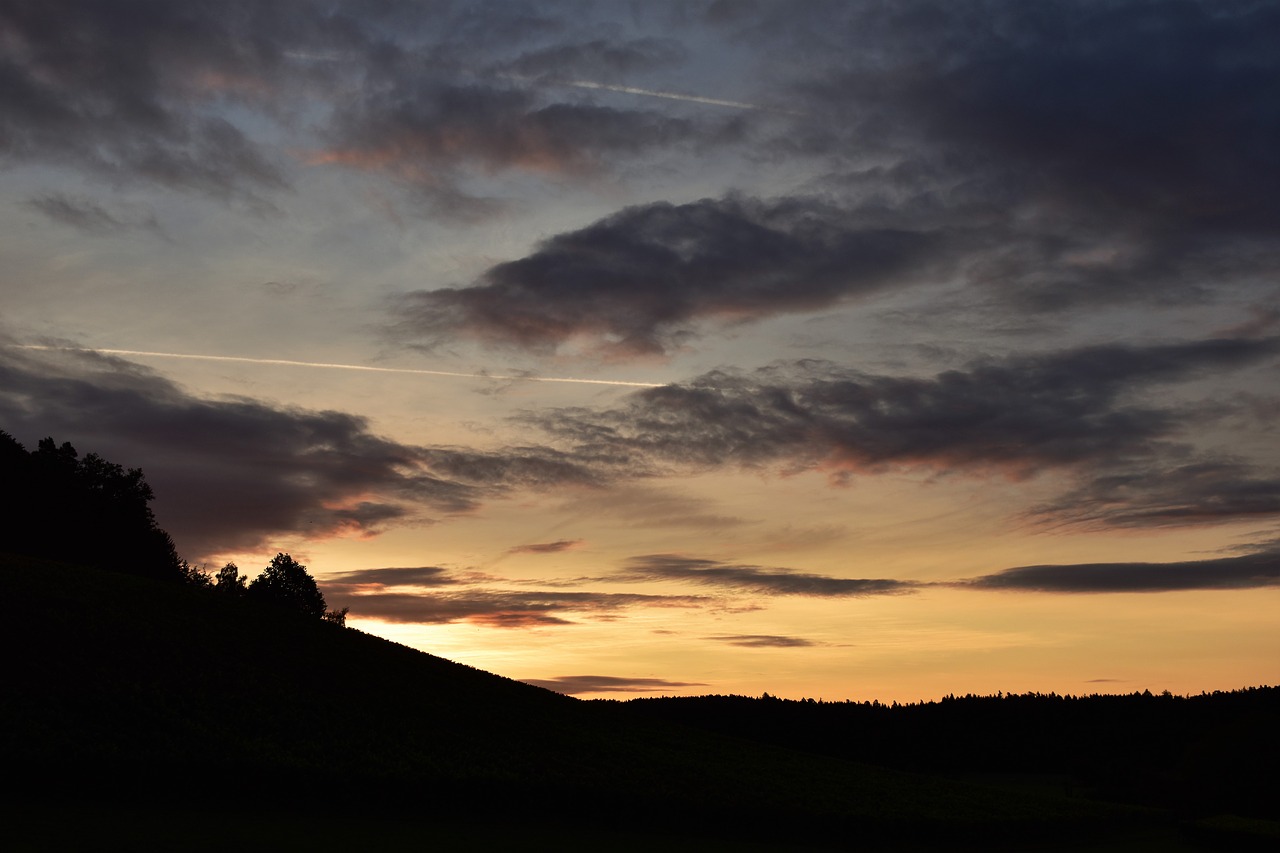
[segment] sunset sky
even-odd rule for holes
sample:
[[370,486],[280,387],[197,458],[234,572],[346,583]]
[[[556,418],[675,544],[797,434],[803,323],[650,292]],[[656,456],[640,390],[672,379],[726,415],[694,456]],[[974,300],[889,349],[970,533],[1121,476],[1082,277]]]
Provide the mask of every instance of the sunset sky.
[[0,427],[30,448],[46,434],[147,474],[158,520],[192,563],[257,572],[280,550],[307,564],[333,607],[350,607],[349,625],[461,662],[584,697],[721,693],[907,702],[965,692],[1196,692],[1280,681],[1280,2],[538,2],[114,3],[5,0],[0,14]]

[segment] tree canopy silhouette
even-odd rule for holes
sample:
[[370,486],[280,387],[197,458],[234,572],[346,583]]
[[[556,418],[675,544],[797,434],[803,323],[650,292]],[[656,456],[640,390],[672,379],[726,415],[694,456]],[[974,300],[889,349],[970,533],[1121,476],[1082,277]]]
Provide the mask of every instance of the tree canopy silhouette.
[[58,446],[51,436],[42,439],[31,453],[7,432],[0,431],[0,483],[4,484],[4,501],[0,519],[0,547],[12,552],[101,568],[106,570],[166,580],[186,580],[191,570],[179,557],[171,537],[157,525],[149,504],[155,497],[140,468],[126,469],[91,452],[82,458],[68,441]]
[[262,573],[249,584],[247,592],[249,598],[289,610],[320,618],[326,614],[326,602],[316,583],[303,564],[299,563],[286,553],[277,553]]

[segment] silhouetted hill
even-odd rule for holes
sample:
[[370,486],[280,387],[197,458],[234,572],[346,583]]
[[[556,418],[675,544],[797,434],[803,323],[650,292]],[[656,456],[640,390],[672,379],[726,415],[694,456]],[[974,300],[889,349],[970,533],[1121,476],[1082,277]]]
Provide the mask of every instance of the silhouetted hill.
[[1280,766],[1280,687],[1258,687],[1186,697],[1146,692],[1123,695],[1062,696],[1053,694],[948,697],[940,701],[891,706],[877,703],[795,701],[737,696],[678,697],[630,700],[624,708],[637,719],[677,722],[705,730],[821,755],[955,778],[1008,779],[1106,799],[1176,810],[1181,815],[1203,816],[1226,813],[1280,822],[1280,778],[1268,769]]
[[1026,847],[1029,839],[1090,839],[1102,835],[1166,833],[1157,816],[1082,799],[1013,791],[888,770],[640,718],[622,705],[582,702],[415,651],[357,631],[228,600],[202,589],[17,557],[0,558],[0,593],[9,606],[3,623],[6,654],[5,687],[0,705],[0,744],[9,778],[22,781],[22,815],[51,815],[60,832],[89,814],[146,816],[127,826],[190,827],[215,850],[251,818],[286,833],[310,832],[308,847],[328,837],[336,849],[350,844],[340,832],[326,837],[324,826],[355,826],[357,835],[403,827],[405,845],[431,827],[437,838],[503,837],[547,850],[573,839],[608,837],[614,849],[665,844],[798,847],[819,843],[835,849],[946,842],[949,848]]

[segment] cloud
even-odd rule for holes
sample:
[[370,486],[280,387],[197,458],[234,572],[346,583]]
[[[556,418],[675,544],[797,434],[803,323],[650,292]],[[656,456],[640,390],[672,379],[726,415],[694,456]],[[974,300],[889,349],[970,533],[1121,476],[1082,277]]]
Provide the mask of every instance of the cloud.
[[559,540],[547,543],[535,543],[516,546],[508,549],[508,554],[541,554],[558,553],[576,549],[584,545],[584,540]]
[[790,648],[811,647],[819,644],[813,641],[797,637],[774,635],[714,635],[703,638],[739,647],[754,648]]
[[706,596],[655,595],[599,592],[577,592],[557,590],[519,591],[472,588],[465,591],[436,593],[354,593],[341,588],[331,592],[326,586],[326,595],[332,607],[349,607],[352,618],[366,618],[389,622],[425,624],[443,624],[462,622],[497,628],[521,628],[571,625],[576,623],[566,616],[583,615],[597,620],[614,618],[620,611],[640,607],[701,607],[715,602]]
[[[1199,220],[1206,223],[1274,227],[1280,134],[1269,86],[1280,66],[1267,35],[1280,23],[1280,12],[1268,4],[1227,4],[1200,2],[1082,4],[1061,0],[1026,5],[1012,2],[986,4],[980,16],[963,6],[934,0],[908,1],[889,11],[876,6],[815,6],[805,10],[759,9],[754,21],[734,23],[740,37],[785,54],[805,50],[810,62],[778,79],[820,120],[793,130],[793,135],[838,156],[856,139],[864,149],[891,152],[975,177],[1000,176],[1006,188],[1108,213],[1124,212],[1151,221]],[[1219,154],[1234,149],[1241,155],[1224,164]]]
[[369,92],[339,109],[327,132],[328,146],[309,155],[311,165],[334,165],[385,173],[427,194],[455,200],[461,197],[456,182],[459,169],[475,169],[485,173],[512,170],[568,176],[593,174],[605,166],[610,156],[635,154],[693,138],[697,129],[692,122],[651,111],[626,110],[590,104],[546,103],[530,91],[509,85],[461,84],[407,77],[395,81],[389,92]]
[[461,582],[452,576],[449,570],[441,567],[405,567],[403,568],[373,568],[331,573],[324,577],[324,586],[328,589],[340,587],[344,590],[366,587],[381,588],[393,586],[432,587],[455,585]]
[[6,6],[0,17],[6,47],[0,73],[0,153],[8,159],[75,165],[111,179],[132,178],[223,197],[257,198],[259,191],[284,189],[288,183],[278,163],[238,127],[205,107],[224,94],[269,90],[268,77],[280,69],[279,56],[265,41],[280,22],[268,11],[245,7],[230,15],[224,10],[159,3],[136,3],[108,8],[94,2],[55,2]]
[[86,351],[37,352],[0,346],[0,419],[8,431],[29,444],[48,434],[122,464],[142,466],[157,495],[156,515],[188,558],[257,547],[281,536],[373,535],[389,526],[427,522],[423,511],[448,514],[472,511],[484,500],[514,489],[592,482],[593,476],[551,449],[540,457],[536,448],[489,453],[409,446],[375,435],[364,418],[341,412],[280,407],[241,397],[199,398],[140,365]]
[[673,688],[694,687],[705,687],[706,683],[673,681],[659,678],[635,678],[589,675],[563,676],[550,679],[522,679],[526,683],[569,695],[584,693],[615,692],[651,692]]
[[1280,476],[1236,461],[1202,460],[1176,466],[1101,472],[1082,485],[1028,512],[1027,517],[1035,523],[1088,528],[1152,528],[1211,524],[1242,520],[1273,518],[1280,514]]
[[670,554],[656,554],[629,558],[626,562],[626,568],[614,578],[627,581],[672,580],[754,593],[824,597],[855,597],[904,593],[913,591],[919,585],[913,582],[887,579],[861,579],[841,578],[797,572],[788,569],[728,564],[717,561]]
[[[835,178],[848,177],[851,194],[883,202],[891,211],[905,205],[968,211],[975,225],[998,239],[966,268],[967,280],[992,288],[1019,309],[1050,310],[1136,299],[1160,303],[1203,298],[1226,278],[1241,287],[1256,287],[1257,272],[1274,266],[1280,214],[1272,201],[1280,189],[1280,130],[1271,85],[1280,67],[1267,34],[1280,24],[1280,11],[1268,4],[1040,2],[988,4],[977,17],[962,5],[926,1],[899,4],[891,14],[879,7],[815,8],[780,21],[767,11],[751,38],[765,44],[809,51],[810,62],[781,79],[806,111],[776,143],[780,153],[829,158]],[[1240,154],[1224,162],[1225,149]]]
[[673,39],[647,37],[618,41],[602,39],[548,45],[526,51],[513,61],[497,66],[510,74],[540,78],[552,83],[576,79],[609,80],[622,79],[635,73],[675,66],[685,60],[688,52],[683,45]]
[[523,417],[586,458],[611,458],[637,465],[667,464],[689,468],[778,465],[789,471],[826,470],[839,482],[855,473],[921,466],[941,472],[963,469],[996,470],[1023,477],[1045,467],[1078,468],[1154,456],[1179,434],[1187,416],[1137,401],[1134,394],[1158,383],[1175,383],[1275,359],[1280,343],[1274,339],[1209,340],[1151,346],[1107,345],[982,360],[926,378],[875,375],[815,360],[779,364],[749,372],[712,371],[685,383],[637,392],[617,408],[601,410],[574,408],[531,413]]
[[75,198],[59,193],[48,193],[28,199],[27,204],[53,221],[92,234],[106,234],[138,229],[145,229],[163,235],[154,214],[142,215],[109,211],[98,203],[86,198]]
[[1063,593],[1164,592],[1168,591],[1249,589],[1280,586],[1280,551],[1273,549],[1245,555],[1206,560],[1163,563],[1102,563],[1028,566],[1012,568],[966,581],[960,585],[983,589]]
[[[622,472],[630,472],[630,477],[645,477],[655,473],[653,464],[634,453],[622,453],[613,457],[606,457],[611,465],[619,469],[618,478],[607,491],[565,498],[555,505],[554,511],[562,515],[606,518],[616,525],[637,528],[683,528],[710,532],[737,528],[747,523],[745,518],[714,513],[714,506],[704,499],[686,496],[671,488],[663,488],[627,481]],[[584,459],[595,458],[586,452]]]
[[494,266],[469,287],[419,291],[405,296],[398,305],[396,331],[407,340],[429,347],[458,336],[545,353],[572,341],[586,340],[591,349],[615,357],[668,354],[703,321],[736,322],[828,307],[846,298],[882,288],[921,274],[943,253],[940,235],[902,227],[865,226],[847,212],[815,199],[787,198],[767,202],[734,197],[675,205],[663,202],[629,208],[579,230],[553,236],[528,257]]
[[[336,164],[382,172],[413,185],[440,204],[480,211],[486,204],[459,189],[457,172],[520,169],[561,173],[591,173],[616,154],[630,155],[691,139],[713,140],[696,122],[656,112],[553,100],[513,84],[513,72],[540,77],[554,69],[611,76],[680,60],[678,44],[653,37],[627,40],[581,39],[554,16],[495,6],[422,9],[414,3],[260,4],[229,3],[191,6],[142,0],[108,8],[84,0],[55,0],[0,10],[6,50],[0,65],[0,153],[5,159],[73,167],[112,181],[133,180],[270,207],[269,196],[291,188],[293,158]],[[314,107],[321,120],[308,120],[304,113]]]

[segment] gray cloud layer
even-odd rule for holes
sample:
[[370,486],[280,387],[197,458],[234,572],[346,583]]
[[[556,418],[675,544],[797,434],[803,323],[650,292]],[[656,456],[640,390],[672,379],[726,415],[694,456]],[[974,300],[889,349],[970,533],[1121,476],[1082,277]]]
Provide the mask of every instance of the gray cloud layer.
[[1022,475],[1046,467],[1095,465],[1149,457],[1181,430],[1186,420],[1175,411],[1129,400],[1130,392],[1274,359],[1278,351],[1277,339],[1241,340],[1228,339],[1143,347],[1111,345],[986,360],[926,378],[873,375],[816,360],[777,365],[747,373],[715,371],[686,383],[637,392],[624,406],[610,410],[567,409],[528,415],[528,419],[586,456],[637,459],[697,466],[780,464],[797,469],[823,467],[840,475],[852,471],[876,471],[898,466],[922,465],[941,470],[996,468]]
[[[1074,475],[1078,485],[1027,515],[1043,524],[1155,526],[1272,518],[1280,511],[1280,476],[1261,465],[1194,454],[1178,442],[1187,423],[1213,416],[1211,405],[1188,412],[1141,403],[1130,393],[1155,383],[1184,381],[1273,359],[1276,339],[1246,339],[1139,347],[1115,345],[985,361],[923,379],[867,374],[823,362],[800,362],[744,373],[712,372],[685,384],[645,390],[613,409],[558,409],[528,414],[523,420],[545,432],[548,442],[488,450],[404,445],[370,434],[366,420],[349,414],[280,408],[244,398],[200,399],[137,365],[85,353],[36,354],[10,347],[3,350],[0,414],[8,430],[29,443],[49,434],[130,464],[141,463],[163,499],[157,514],[190,556],[253,545],[279,534],[375,533],[389,525],[422,522],[424,513],[467,513],[488,499],[512,492],[569,485],[592,489],[665,471],[767,465],[787,470],[824,470],[836,481],[904,466],[1028,475],[1046,467]],[[571,544],[544,543],[547,551]]]
[[279,535],[327,536],[342,533],[374,534],[389,525],[421,522],[423,512],[458,513],[473,510],[481,501],[514,488],[537,489],[553,483],[589,483],[597,476],[554,451],[525,448],[490,454],[403,445],[370,433],[366,419],[341,412],[283,408],[244,398],[202,399],[148,370],[121,360],[78,351],[47,354],[4,347],[0,349],[0,423],[29,445],[47,434],[122,463],[141,466],[158,494],[157,517],[189,558],[262,544]]
[[[6,4],[0,13],[6,48],[0,67],[0,155],[9,161],[63,164],[114,180],[140,181],[270,207],[269,198],[293,185],[296,161],[374,171],[417,190],[437,214],[467,219],[485,206],[459,187],[464,175],[511,169],[581,176],[608,166],[611,160],[694,140],[703,145],[736,137],[728,122],[685,118],[647,110],[595,105],[538,84],[585,74],[604,78],[681,62],[686,53],[677,42],[651,37],[618,40],[582,37],[576,29],[590,30],[573,10],[552,4],[536,12],[502,3],[437,4],[427,9],[414,2],[316,2],[177,4],[153,0],[127,0],[107,6],[87,0],[53,0],[37,4]],[[289,140],[287,153],[268,140],[281,134]]]
[[[426,347],[458,336],[542,353],[584,339],[611,358],[670,353],[711,324],[825,309],[850,298],[927,283],[963,282],[977,300],[1015,314],[1139,303],[1203,302],[1251,292],[1260,305],[1277,297],[1268,272],[1279,261],[1280,117],[1273,86],[1280,69],[1271,34],[1280,28],[1280,11],[1266,3],[986,3],[907,2],[888,8],[873,4],[811,4],[800,10],[767,3],[735,15],[732,25],[710,15],[706,20],[724,37],[757,52],[762,100],[784,100],[796,109],[770,143],[750,137],[756,157],[825,163],[828,174],[807,192],[765,200],[730,196],[681,204],[654,203],[633,207],[546,240],[524,257],[494,266],[467,286],[419,291],[397,306],[398,332]],[[590,55],[579,46],[564,48],[565,57]],[[806,62],[769,63],[800,54]]]
[[472,287],[417,292],[406,297],[400,307],[398,332],[431,345],[459,335],[546,353],[576,336],[590,339],[598,350],[616,356],[665,353],[701,320],[739,321],[827,307],[840,300],[921,274],[942,251],[942,238],[927,231],[863,224],[850,212],[813,199],[783,199],[770,202],[731,198],[678,205],[659,203],[630,208],[580,230],[553,236],[527,257],[493,267]]
[[571,625],[575,621],[568,616],[583,615],[596,620],[614,618],[622,611],[638,607],[700,607],[712,603],[706,596],[687,596],[551,590],[529,592],[472,588],[456,593],[395,593],[383,592],[352,594],[342,587],[330,592],[326,586],[326,596],[332,607],[348,607],[352,617],[394,622],[426,624],[443,624],[463,621],[482,626],[500,628],[524,628]]
[[632,581],[653,580],[673,580],[746,592],[773,595],[792,595],[822,597],[853,597],[910,592],[918,585],[912,582],[887,579],[849,579],[797,572],[788,569],[728,564],[713,560],[670,554],[660,554],[632,557],[616,579]]
[[1165,563],[1105,563],[1029,566],[1012,568],[967,581],[968,586],[987,589],[1066,593],[1151,592],[1189,590],[1229,590],[1280,586],[1280,552],[1274,549],[1245,555],[1206,560]]

